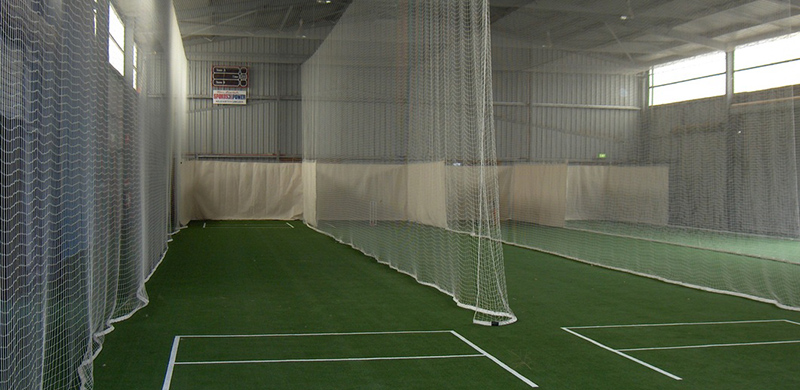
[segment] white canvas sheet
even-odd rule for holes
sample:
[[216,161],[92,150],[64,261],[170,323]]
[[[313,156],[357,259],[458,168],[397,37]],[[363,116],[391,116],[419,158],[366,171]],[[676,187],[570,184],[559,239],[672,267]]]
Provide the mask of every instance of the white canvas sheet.
[[568,190],[566,220],[602,220],[667,225],[669,216],[669,171],[667,166],[636,167],[610,166],[570,166],[568,170],[567,186]]
[[511,207],[511,219],[550,226],[563,227],[565,222],[567,179],[567,164],[525,164],[513,166],[512,177],[512,195],[500,198],[510,199]]
[[326,220],[355,220],[359,221],[376,220],[402,220],[406,217],[407,195],[407,171],[404,165],[372,164],[342,164],[316,163],[316,170],[317,207],[316,216],[319,221]]
[[299,219],[303,213],[303,195],[302,166],[298,163],[253,163],[210,161],[191,161],[183,163],[183,188],[190,189],[184,199],[192,204],[185,209],[192,212],[191,219],[212,219],[216,220],[237,219],[273,219],[286,220]]
[[317,226],[316,210],[317,206],[316,185],[316,162],[312,161],[303,161],[302,166],[303,194],[303,220],[308,224],[312,226]]
[[418,163],[406,165],[408,180],[408,197],[407,220],[443,228],[447,228],[445,177],[445,167],[444,162],[434,162],[430,163]]

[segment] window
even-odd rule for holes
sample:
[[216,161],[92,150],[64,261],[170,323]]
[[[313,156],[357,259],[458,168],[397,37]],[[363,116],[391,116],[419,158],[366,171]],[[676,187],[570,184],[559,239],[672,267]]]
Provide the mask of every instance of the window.
[[125,27],[119,15],[111,3],[109,3],[109,39],[108,43],[109,57],[109,63],[122,75],[124,75],[124,64],[125,60],[124,47]]
[[97,0],[94,0],[93,13],[93,21],[94,35],[97,36],[97,6],[98,8]]
[[796,84],[800,84],[800,32],[775,39],[763,41],[737,47],[734,53],[734,93],[755,91]]
[[650,105],[659,105],[689,100],[726,95],[726,86],[725,77],[726,67],[725,52],[708,54],[653,67],[650,74]]
[[133,89],[138,91],[138,64],[138,45],[134,42],[132,50],[132,65],[133,63],[132,72],[132,85]]

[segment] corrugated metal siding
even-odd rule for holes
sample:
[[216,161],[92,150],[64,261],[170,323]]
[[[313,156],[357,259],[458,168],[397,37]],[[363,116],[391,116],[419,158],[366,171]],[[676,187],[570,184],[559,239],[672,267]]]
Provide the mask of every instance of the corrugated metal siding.
[[591,58],[549,50],[509,48],[497,48],[493,57],[496,64],[493,80],[498,157],[501,161],[591,161],[603,152],[616,162],[630,161],[637,156],[636,146],[641,117],[642,79],[635,74],[609,71],[614,68],[606,62]]
[[[612,66],[600,60],[549,50],[496,48],[493,53],[495,71],[493,77],[495,125],[498,159],[502,161],[535,161],[592,160],[601,152],[619,161],[631,158],[635,154],[631,150],[640,119],[640,112],[629,108],[638,106],[641,99],[640,79],[632,74],[609,72]],[[299,157],[302,151],[301,80],[300,63],[268,62],[283,57],[295,59],[312,54],[320,42],[282,39],[238,39],[191,46],[190,53],[210,53],[215,58],[263,55],[267,62],[202,60],[190,60],[188,68],[189,92],[190,97],[188,154],[197,156],[246,154],[253,155]],[[248,106],[211,106],[211,66],[219,64],[250,67],[250,83]],[[364,115],[378,115],[374,102],[364,106]],[[382,108],[379,115],[394,116]],[[386,150],[387,155],[397,154],[397,150]]]
[[[300,59],[311,55],[320,42],[314,41],[279,39],[238,39],[191,46],[190,58],[215,58],[211,59],[190,60],[188,65],[189,95],[189,126],[188,155],[199,157],[245,157],[260,156],[264,158],[295,158],[301,155],[302,148]],[[211,70],[213,65],[249,66],[248,104],[243,106],[220,105],[214,106],[211,100]],[[263,61],[236,61],[236,59],[246,57],[251,59],[263,56]],[[230,58],[230,60],[221,60],[216,58]]]
[[322,41],[307,39],[267,38],[252,38],[248,39],[225,39],[185,47],[189,53],[209,53],[235,55],[246,53],[253,54],[284,56],[288,57],[295,56],[308,57],[316,51]]

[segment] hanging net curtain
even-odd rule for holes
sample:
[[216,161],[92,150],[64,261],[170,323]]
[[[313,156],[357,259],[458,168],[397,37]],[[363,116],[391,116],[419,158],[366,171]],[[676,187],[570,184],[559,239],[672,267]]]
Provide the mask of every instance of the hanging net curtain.
[[[799,134],[800,35],[788,23],[770,28],[767,40],[750,30],[714,38],[731,46],[728,52],[702,47],[682,58],[669,57],[674,53],[656,53],[667,58],[648,67],[628,58],[621,60],[606,55],[560,47],[556,33],[535,43],[494,34],[495,101],[506,102],[496,108],[496,127],[502,136],[499,149],[503,239],[508,242],[590,263],[691,287],[745,297],[800,311],[800,215],[798,187],[800,149]],[[727,12],[727,5],[717,10],[674,5],[635,4],[637,24],[659,26],[659,15],[689,15],[688,21],[703,15]],[[790,2],[775,2],[768,10],[774,20],[790,21],[794,12]],[[609,31],[623,33],[625,21],[600,29],[596,36],[583,32],[589,40],[610,41]]]
[[505,324],[516,321],[507,301],[499,223],[499,208],[492,111],[491,64],[487,1],[354,1],[314,55],[303,66],[303,112],[305,219],[310,226],[358,249],[397,270],[452,296],[458,305],[474,310],[476,324]]
[[161,260],[167,248],[168,235],[176,228],[173,184],[178,181],[172,173],[179,157],[185,101],[185,60],[171,1],[117,1],[121,16],[136,30],[132,36],[138,45],[138,87],[134,89],[132,64],[125,65],[124,74],[109,63],[109,4],[105,1],[68,0],[54,1],[3,0],[0,6],[0,127],[1,170],[0,205],[2,233],[0,271],[0,389],[93,389],[93,363],[113,322],[126,318],[149,302],[143,284]]

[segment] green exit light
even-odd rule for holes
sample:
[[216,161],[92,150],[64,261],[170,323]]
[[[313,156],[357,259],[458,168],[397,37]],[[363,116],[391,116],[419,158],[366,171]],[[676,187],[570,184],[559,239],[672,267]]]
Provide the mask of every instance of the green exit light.
[[597,156],[597,158],[602,159],[604,159],[608,156],[604,153],[599,153]]

